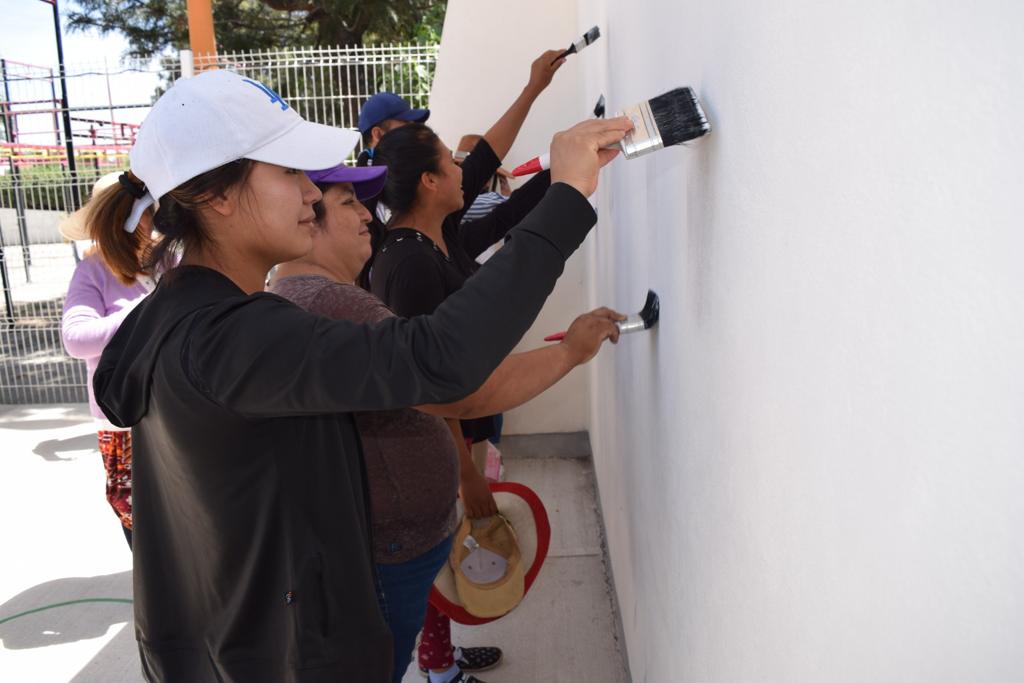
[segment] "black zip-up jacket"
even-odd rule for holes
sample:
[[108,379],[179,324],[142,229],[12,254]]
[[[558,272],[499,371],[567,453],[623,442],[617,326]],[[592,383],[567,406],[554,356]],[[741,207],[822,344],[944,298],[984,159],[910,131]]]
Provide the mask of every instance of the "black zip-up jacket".
[[181,266],[167,274],[152,295],[129,315],[104,352],[93,379],[97,401],[112,423],[133,428],[134,587],[136,633],[146,679],[190,683],[384,682],[390,679],[391,642],[377,604],[361,448],[350,411],[383,410],[457,400],[477,389],[528,329],[553,287],[567,257],[578,247],[597,218],[585,198],[571,187],[558,183],[512,233],[508,245],[432,315],[363,325],[317,317],[270,293],[246,294],[224,276],[208,268]]

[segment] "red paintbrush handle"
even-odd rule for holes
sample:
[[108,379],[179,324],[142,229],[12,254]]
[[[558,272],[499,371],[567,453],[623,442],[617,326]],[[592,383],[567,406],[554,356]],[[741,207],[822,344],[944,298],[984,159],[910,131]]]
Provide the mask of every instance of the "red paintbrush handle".
[[544,337],[543,341],[548,342],[561,341],[565,336],[567,332],[563,331],[561,332],[555,333]]
[[541,171],[546,170],[550,167],[550,155],[546,153],[531,160],[513,169],[512,175],[516,177],[537,173]]

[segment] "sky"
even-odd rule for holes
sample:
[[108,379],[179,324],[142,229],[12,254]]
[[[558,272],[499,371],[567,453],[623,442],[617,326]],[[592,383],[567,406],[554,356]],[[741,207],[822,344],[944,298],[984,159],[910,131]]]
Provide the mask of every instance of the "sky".
[[[54,68],[56,73],[57,57],[52,5],[40,0],[0,0],[0,56],[7,60]],[[147,104],[160,80],[153,74],[123,73],[110,78],[109,83],[101,76],[68,78],[68,94],[70,107],[97,106],[96,110],[77,114],[84,117],[110,120],[109,104]],[[61,3],[64,58],[70,74],[82,70],[78,66],[88,66],[90,71],[104,71],[104,59],[108,70],[122,70],[121,57],[127,48],[127,41],[119,34],[99,35],[95,32],[68,32],[63,14],[69,3]],[[54,145],[57,141],[50,131],[54,128],[52,116],[19,116],[19,129],[22,133],[21,143]],[[13,86],[11,101],[50,98],[49,82],[21,82]],[[146,113],[145,109],[114,111],[114,118],[120,122],[139,123]],[[60,96],[59,81],[56,95]]]

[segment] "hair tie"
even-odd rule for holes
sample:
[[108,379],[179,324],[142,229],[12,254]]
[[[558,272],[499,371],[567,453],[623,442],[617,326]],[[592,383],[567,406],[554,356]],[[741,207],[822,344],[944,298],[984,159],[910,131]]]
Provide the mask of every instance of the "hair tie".
[[118,176],[118,181],[123,188],[136,200],[142,199],[147,193],[147,189],[144,184],[140,185],[133,181],[126,171]]

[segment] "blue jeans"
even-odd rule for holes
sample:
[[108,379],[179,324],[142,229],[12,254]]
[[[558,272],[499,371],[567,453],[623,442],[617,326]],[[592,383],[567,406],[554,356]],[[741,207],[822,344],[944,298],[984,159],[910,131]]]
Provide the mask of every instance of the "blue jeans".
[[430,590],[435,578],[449,556],[453,540],[451,536],[430,550],[406,562],[397,564],[378,564],[377,569],[380,585],[380,606],[393,636],[394,644],[393,683],[400,683],[411,660],[416,637],[423,625]]

